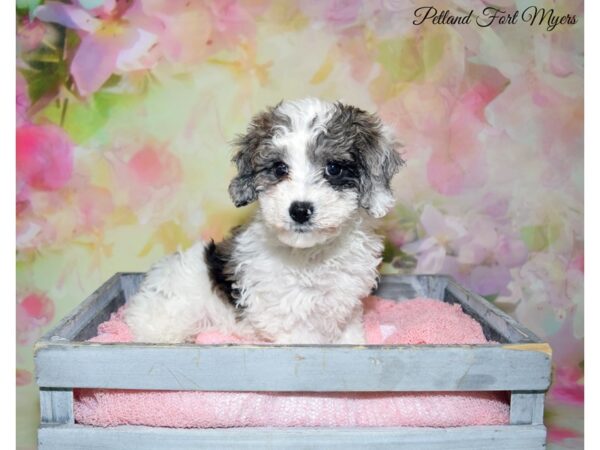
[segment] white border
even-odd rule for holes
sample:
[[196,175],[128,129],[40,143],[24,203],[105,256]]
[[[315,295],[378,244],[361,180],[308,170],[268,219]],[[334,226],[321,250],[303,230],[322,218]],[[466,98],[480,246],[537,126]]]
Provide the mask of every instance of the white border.
[[2,434],[5,438],[7,447],[15,448],[16,440],[15,432],[16,390],[15,376],[16,372],[16,348],[15,344],[16,328],[15,318],[16,292],[15,241],[16,221],[15,198],[16,194],[15,165],[15,128],[16,124],[15,99],[16,74],[15,67],[11,63],[16,60],[16,11],[14,2],[2,2],[2,10],[0,16],[0,58],[4,62],[3,69],[0,73],[0,98],[5,99],[0,104],[0,134],[3,138],[2,149],[2,162],[0,166],[0,208],[1,213],[0,228],[0,272],[3,276],[2,283],[2,306],[1,313],[2,321],[0,338],[5,346],[2,353],[5,370],[1,370],[0,386],[3,404],[10,407],[1,409]]
[[[596,22],[600,9],[599,2],[590,0],[585,3],[584,25],[585,35],[584,47],[585,51],[585,153],[584,160],[585,194],[584,210],[585,214],[584,229],[589,232],[584,233],[585,245],[585,307],[584,332],[586,337],[585,354],[585,448],[596,448],[599,441],[598,428],[590,425],[596,423],[598,418],[598,413],[592,405],[598,407],[598,388],[597,381],[600,375],[598,369],[598,361],[592,352],[598,342],[598,329],[593,319],[597,317],[599,312],[597,296],[600,292],[600,275],[598,271],[598,265],[599,235],[596,231],[600,225],[598,218],[598,201],[599,189],[598,176],[595,172],[600,160],[599,152],[598,123],[598,109],[599,87],[598,82],[600,75],[597,52],[600,35]],[[591,50],[594,54],[588,54],[587,50]]]

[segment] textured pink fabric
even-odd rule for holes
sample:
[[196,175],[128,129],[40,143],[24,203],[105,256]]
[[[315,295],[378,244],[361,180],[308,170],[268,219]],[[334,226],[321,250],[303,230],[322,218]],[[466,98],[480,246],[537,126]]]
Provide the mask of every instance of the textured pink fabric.
[[[445,427],[475,425],[508,424],[509,408],[506,394],[490,392],[464,393],[266,393],[167,391],[128,391],[76,389],[74,410],[77,423],[99,426],[132,425],[197,428],[256,426],[296,427],[320,426],[324,427],[413,426]],[[365,332],[368,344],[474,344],[487,342],[478,323],[462,312],[460,305],[449,305],[433,299],[415,299],[398,303],[369,296],[365,301]],[[98,328],[98,336],[90,340],[96,342],[131,342],[131,332],[123,322],[121,309]],[[198,334],[196,342],[203,344],[234,343],[248,343],[244,339],[214,332]]]
[[367,343],[372,344],[477,344],[487,342],[479,323],[463,312],[461,306],[457,304],[451,305],[434,299],[420,298],[402,302],[386,300],[371,296],[364,300],[364,326]]

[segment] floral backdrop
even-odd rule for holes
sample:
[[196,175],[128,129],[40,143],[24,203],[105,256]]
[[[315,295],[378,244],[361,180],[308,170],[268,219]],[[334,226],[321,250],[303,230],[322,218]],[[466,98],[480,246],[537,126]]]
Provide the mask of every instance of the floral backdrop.
[[[253,0],[198,1],[194,0],[79,0],[63,1],[17,0],[16,168],[17,254],[17,444],[22,449],[34,448],[39,413],[31,345],[45,331],[116,271],[142,271],[164,254],[185,247],[200,237],[222,237],[229,228],[247,219],[252,208],[235,209],[228,198],[227,186],[233,172],[229,142],[244,129],[252,114],[281,100],[312,96],[351,103],[379,113],[398,132],[408,164],[395,179],[397,206],[381,225],[387,240],[383,272],[447,273],[493,302],[550,342],[554,350],[554,383],[548,397],[546,419],[551,449],[581,448],[583,429],[583,1],[495,0],[491,3],[510,12],[535,4],[580,17],[576,25],[560,25],[551,31],[536,25],[412,25],[414,10],[428,2],[392,0],[313,0],[299,1]],[[435,7],[457,13],[486,8],[487,1],[435,1]]]

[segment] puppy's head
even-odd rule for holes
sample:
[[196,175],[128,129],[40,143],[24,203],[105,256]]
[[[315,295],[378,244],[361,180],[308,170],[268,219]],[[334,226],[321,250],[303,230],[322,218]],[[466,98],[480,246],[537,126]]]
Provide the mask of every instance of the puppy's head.
[[403,162],[397,151],[398,144],[376,116],[354,107],[338,103],[327,103],[314,99],[290,102],[283,102],[254,117],[246,133],[236,140],[237,151],[233,159],[239,172],[229,185],[229,194],[238,208],[258,199],[263,219],[274,232],[280,241],[293,247],[304,248],[323,243],[340,232],[343,224],[350,220],[355,220],[359,209],[364,208],[372,217],[383,217],[393,205],[394,201],[389,183]]

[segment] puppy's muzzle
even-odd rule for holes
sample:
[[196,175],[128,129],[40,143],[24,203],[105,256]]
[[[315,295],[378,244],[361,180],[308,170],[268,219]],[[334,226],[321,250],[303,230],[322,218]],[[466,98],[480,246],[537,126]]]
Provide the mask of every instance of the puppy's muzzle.
[[314,208],[313,203],[307,202],[293,201],[289,209],[289,215],[296,223],[303,224],[309,221],[314,212]]

